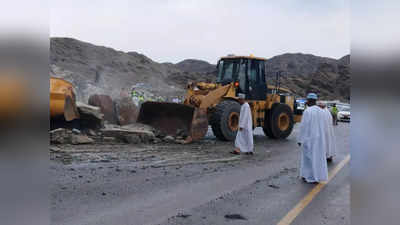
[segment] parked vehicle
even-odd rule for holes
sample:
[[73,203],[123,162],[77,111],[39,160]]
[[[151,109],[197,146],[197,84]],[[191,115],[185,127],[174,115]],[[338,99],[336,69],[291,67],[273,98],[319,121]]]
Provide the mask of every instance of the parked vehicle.
[[344,122],[350,122],[351,113],[350,112],[350,106],[344,105],[337,105],[338,111],[338,120]]
[[296,102],[297,110],[301,110],[304,111],[306,107],[306,100],[304,99],[296,99]]

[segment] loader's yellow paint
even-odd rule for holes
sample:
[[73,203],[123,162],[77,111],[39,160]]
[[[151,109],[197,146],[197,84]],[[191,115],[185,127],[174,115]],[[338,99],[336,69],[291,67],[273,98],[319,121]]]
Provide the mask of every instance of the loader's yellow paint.
[[288,115],[284,113],[281,113],[278,118],[278,125],[279,129],[283,131],[287,129],[288,129],[290,123],[289,120],[290,120]]
[[[231,84],[216,88],[217,89],[212,90],[204,96],[202,96],[201,101],[200,108],[205,109],[209,108],[210,106],[214,105],[221,100],[222,96],[226,96],[227,92],[228,93],[229,89],[232,89]],[[197,97],[199,97],[198,95]]]
[[64,116],[67,121],[70,121],[74,119],[79,118],[79,115],[76,108],[75,101],[75,95],[73,89],[73,85],[69,82],[59,78],[51,77],[50,80],[50,117],[53,118],[57,117]]

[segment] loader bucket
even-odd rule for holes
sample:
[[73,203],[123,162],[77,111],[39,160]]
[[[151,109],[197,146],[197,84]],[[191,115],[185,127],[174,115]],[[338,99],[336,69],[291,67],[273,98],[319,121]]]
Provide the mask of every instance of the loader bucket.
[[207,117],[206,110],[189,106],[183,104],[159,102],[146,102],[141,105],[140,113],[138,117],[137,122],[149,125],[162,132],[168,135],[175,136],[181,132],[185,133],[187,136],[184,143],[189,143],[192,141],[198,140],[202,138],[206,135],[208,128],[208,122]]

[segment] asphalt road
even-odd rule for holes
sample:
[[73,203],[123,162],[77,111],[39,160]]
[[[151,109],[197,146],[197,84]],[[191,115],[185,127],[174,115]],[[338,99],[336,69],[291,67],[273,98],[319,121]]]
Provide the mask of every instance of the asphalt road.
[[[229,154],[234,144],[218,141],[210,135],[203,141],[184,146],[180,145],[132,146],[128,145],[114,146],[96,146],[96,149],[107,148],[106,152],[76,151],[76,153],[53,155],[50,170],[52,180],[51,197],[51,224],[64,225],[145,225],[160,224],[164,225],[195,224],[277,224],[306,196],[315,189],[315,185],[303,183],[298,177],[299,158],[300,153],[296,143],[297,126],[292,135],[286,140],[275,141],[263,136],[261,130],[256,129],[255,141],[256,155],[233,157]],[[349,165],[345,164],[333,179],[320,190],[308,205],[297,211],[291,224],[305,225],[336,224],[350,224],[349,181]],[[340,123],[335,129],[337,138],[338,154],[329,166],[331,172],[349,155],[349,124]],[[65,164],[58,160],[67,154],[71,162]],[[92,160],[97,157],[101,160]],[[106,155],[108,160],[103,160]]]

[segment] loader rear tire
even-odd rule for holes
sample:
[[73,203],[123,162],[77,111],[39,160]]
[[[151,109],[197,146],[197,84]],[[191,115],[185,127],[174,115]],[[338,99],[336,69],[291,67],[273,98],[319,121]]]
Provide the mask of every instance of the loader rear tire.
[[212,128],[214,135],[219,139],[225,141],[231,141],[235,140],[238,128],[239,128],[239,116],[241,107],[239,103],[235,101],[227,100],[221,102],[215,107],[210,119],[210,124]]
[[293,129],[294,121],[293,117],[293,113],[291,109],[288,105],[284,104],[278,104],[274,105],[271,112],[270,121],[269,125],[271,130],[272,138],[277,139],[284,139],[288,137],[291,133]]

